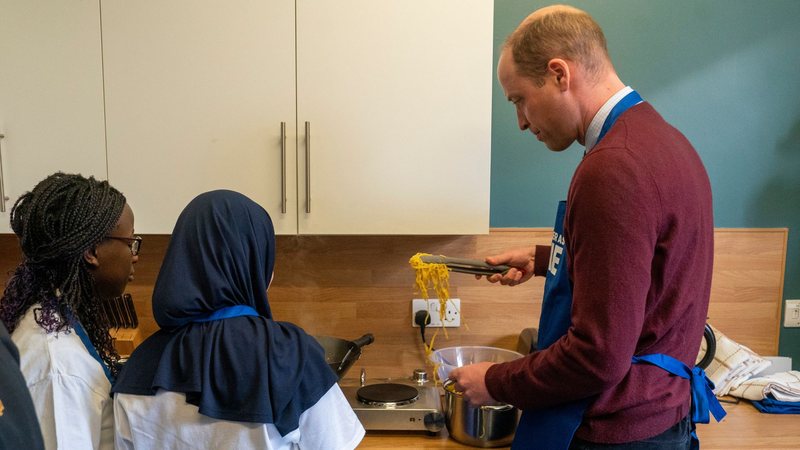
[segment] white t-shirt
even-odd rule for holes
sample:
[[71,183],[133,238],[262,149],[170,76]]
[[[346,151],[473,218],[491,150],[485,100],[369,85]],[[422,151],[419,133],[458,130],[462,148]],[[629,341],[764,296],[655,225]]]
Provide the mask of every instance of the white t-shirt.
[[316,404],[302,413],[299,419],[299,427],[282,437],[274,425],[229,421],[211,418],[200,414],[197,406],[185,402],[185,394],[160,390],[153,396],[114,394],[114,410],[116,430],[115,442],[117,449],[243,449],[293,450],[324,449],[346,450],[355,448],[363,438],[365,431],[338,385],[334,384]]
[[12,339],[19,349],[21,370],[31,395],[40,425],[46,449],[60,450],[113,449],[113,409],[110,394],[111,386],[99,362],[92,357],[74,330],[69,333],[48,333],[36,323],[33,311],[35,307],[31,307],[22,319],[12,335]]

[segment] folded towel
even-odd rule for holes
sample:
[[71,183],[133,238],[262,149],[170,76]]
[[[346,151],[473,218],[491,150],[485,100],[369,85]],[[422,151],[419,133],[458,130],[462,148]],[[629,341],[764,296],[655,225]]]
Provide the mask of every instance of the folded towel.
[[789,371],[761,377],[752,378],[745,381],[735,388],[730,391],[730,395],[756,401],[764,400],[769,394],[777,400],[784,402],[800,402],[800,371]]
[[783,414],[800,414],[800,402],[792,402],[780,401],[768,396],[761,400],[752,402],[755,407],[762,413]]
[[[735,342],[712,326],[716,340],[716,350],[714,359],[705,370],[708,377],[715,385],[714,393],[718,396],[728,395],[731,390],[750,378],[756,373],[760,372],[769,366],[771,362],[761,357],[745,346]],[[700,355],[705,354],[705,340],[703,340]]]

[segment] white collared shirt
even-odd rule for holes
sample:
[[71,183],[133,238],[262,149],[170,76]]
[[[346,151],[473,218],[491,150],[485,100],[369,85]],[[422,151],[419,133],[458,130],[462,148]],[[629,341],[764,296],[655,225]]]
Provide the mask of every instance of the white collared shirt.
[[626,96],[634,90],[630,86],[626,86],[617,92],[604,103],[592,120],[586,132],[585,145],[587,154],[596,145],[601,131],[606,119],[614,107]]
[[12,339],[18,347],[20,354],[20,367],[29,389],[40,425],[46,450],[82,450],[89,449],[110,450],[114,448],[113,411],[110,393],[111,385],[98,361],[92,357],[74,330],[68,334],[63,332],[47,333],[35,320],[34,310],[38,305],[29,308],[12,335]]
[[239,422],[216,419],[200,414],[197,406],[187,403],[185,394],[161,390],[152,396],[116,393],[114,399],[116,450],[173,450],[222,448],[229,449],[300,450],[323,450],[327,449],[348,450],[355,449],[365,435],[365,430],[345,397],[338,384],[333,384],[326,394],[299,416],[299,427],[282,437],[274,424]]

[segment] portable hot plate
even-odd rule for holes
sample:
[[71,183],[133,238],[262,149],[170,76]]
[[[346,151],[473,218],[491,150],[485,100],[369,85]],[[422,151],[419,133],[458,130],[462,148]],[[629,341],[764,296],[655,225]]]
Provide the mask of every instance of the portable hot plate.
[[341,388],[357,416],[366,430],[388,430],[425,431],[429,433],[438,433],[444,426],[445,422],[441,407],[440,392],[428,378],[424,370],[417,368],[411,378],[366,380],[365,370],[362,368],[360,382],[354,385],[343,384]]

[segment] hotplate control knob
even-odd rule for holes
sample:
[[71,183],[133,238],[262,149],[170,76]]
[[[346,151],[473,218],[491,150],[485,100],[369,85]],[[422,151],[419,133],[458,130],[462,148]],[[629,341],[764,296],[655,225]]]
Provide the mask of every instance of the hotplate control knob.
[[436,411],[425,414],[424,419],[424,424],[427,431],[431,433],[436,433],[440,432],[445,425],[445,419],[444,415],[440,412]]
[[426,383],[428,380],[427,374],[425,370],[423,369],[415,369],[412,376],[412,380],[420,384]]

